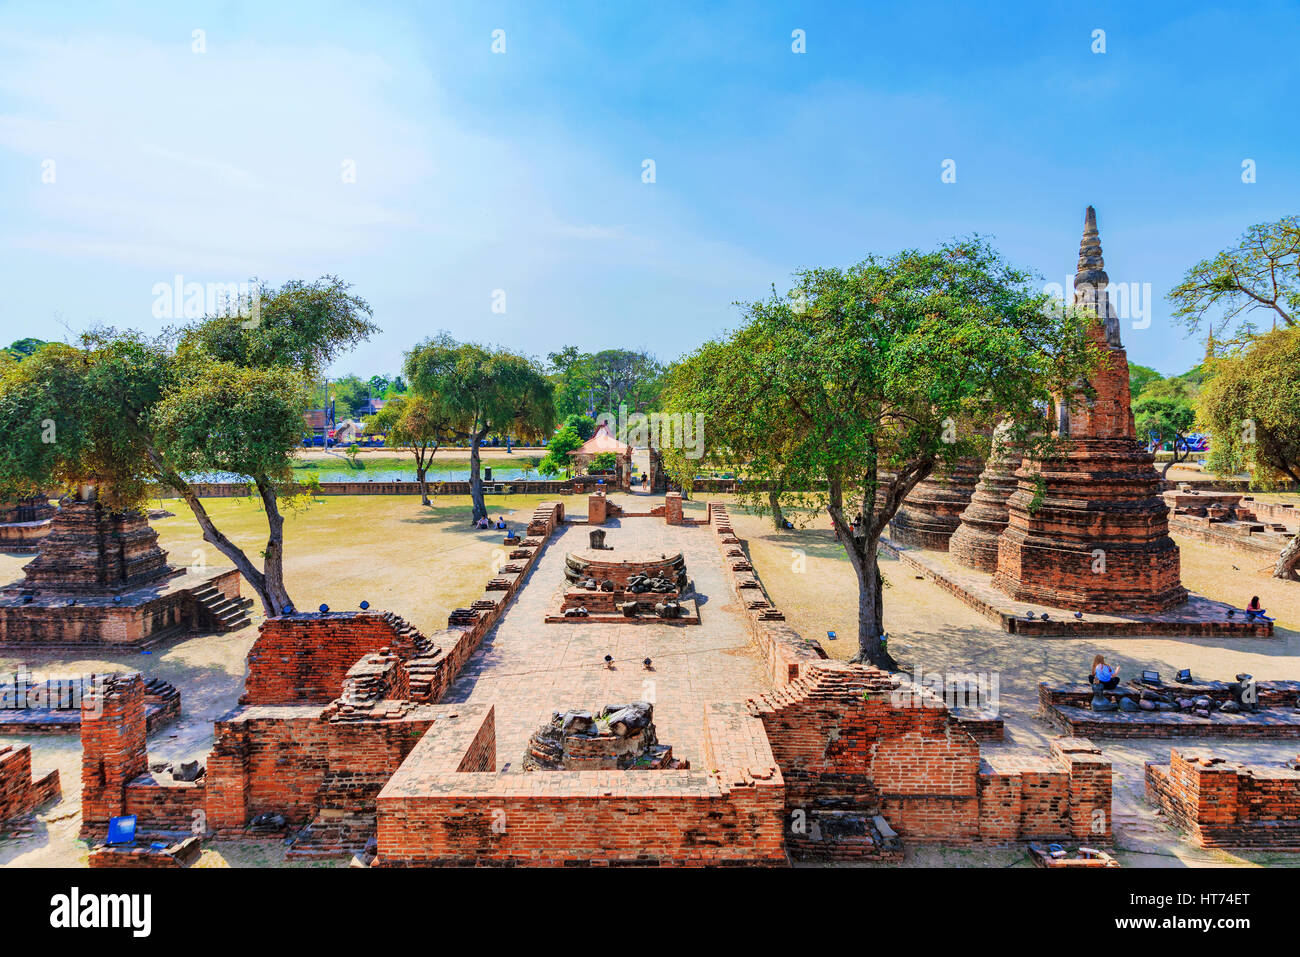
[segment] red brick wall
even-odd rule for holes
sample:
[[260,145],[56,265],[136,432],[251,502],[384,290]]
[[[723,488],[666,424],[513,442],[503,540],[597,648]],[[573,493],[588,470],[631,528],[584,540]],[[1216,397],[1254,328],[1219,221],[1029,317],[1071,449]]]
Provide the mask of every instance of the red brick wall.
[[1147,764],[1146,769],[1147,796],[1178,826],[1190,832],[1193,839],[1202,846],[1300,846],[1300,771],[1281,765],[1249,765],[1228,761],[1202,749],[1172,749],[1169,765]]
[[671,525],[683,525],[683,500],[680,492],[670,492],[666,494],[665,507],[665,516],[666,524]]
[[328,761],[328,725],[320,720],[320,708],[314,706],[264,707],[244,708],[229,719],[217,722],[214,728],[215,746],[208,758],[206,771],[207,813],[209,828],[218,833],[239,833],[254,816],[267,812],[282,813],[290,823],[306,823],[314,814],[316,797],[326,773]]
[[387,646],[403,657],[417,652],[410,640],[395,630],[392,618],[376,612],[347,612],[340,613],[296,615],[266,620],[259,628],[260,634],[247,656],[248,672],[240,705],[255,705],[302,703],[326,704],[338,697],[347,672],[362,657]]
[[477,773],[494,768],[494,713],[482,706],[449,706],[378,797],[379,866],[500,863],[546,866],[614,862],[700,865],[783,863],[781,779],[760,732],[747,734],[746,724],[757,725],[750,715],[725,715],[710,726],[710,756],[724,765],[716,771],[541,771],[528,774]]
[[60,778],[57,770],[52,771],[37,779],[33,779],[30,746],[13,747],[8,745],[0,745],[0,824],[29,813],[47,800],[61,796]]
[[203,779],[195,782],[175,781],[165,772],[159,775],[147,774],[136,779],[126,787],[124,813],[137,815],[138,827],[142,833],[149,830],[190,831],[196,827],[205,829],[206,788]]
[[100,837],[110,818],[124,813],[126,785],[147,770],[146,729],[144,684],[140,673],[108,675],[102,684],[83,699],[81,733],[83,753],[82,770],[82,837]]

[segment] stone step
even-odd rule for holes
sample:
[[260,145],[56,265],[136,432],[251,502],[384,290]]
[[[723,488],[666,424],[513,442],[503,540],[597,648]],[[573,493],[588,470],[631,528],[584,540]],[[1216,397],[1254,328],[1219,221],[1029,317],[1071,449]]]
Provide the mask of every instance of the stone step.
[[897,861],[902,859],[902,841],[882,815],[854,810],[812,809],[807,816],[805,834],[787,834],[787,845],[793,857],[803,860],[862,861]]

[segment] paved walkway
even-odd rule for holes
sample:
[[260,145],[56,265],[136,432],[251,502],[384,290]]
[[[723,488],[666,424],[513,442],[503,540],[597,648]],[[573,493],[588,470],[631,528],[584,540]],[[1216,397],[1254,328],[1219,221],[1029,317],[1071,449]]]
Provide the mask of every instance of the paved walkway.
[[[497,626],[488,633],[443,700],[496,704],[497,766],[518,772],[528,739],[556,710],[589,709],[636,700],[653,701],[658,739],[697,767],[703,767],[703,707],[710,701],[743,699],[769,690],[764,670],[730,586],[711,530],[706,527],[673,527],[656,518],[631,518],[606,524],[614,557],[646,553],[656,556],[681,552],[699,598],[700,626],[675,626],[652,623],[627,625],[543,623],[544,616],[558,608],[566,582],[563,575],[565,554],[587,548],[587,527],[566,525],[555,531],[538,563]],[[615,658],[613,670],[605,666],[606,654]],[[646,656],[653,660],[653,671],[642,667]]]

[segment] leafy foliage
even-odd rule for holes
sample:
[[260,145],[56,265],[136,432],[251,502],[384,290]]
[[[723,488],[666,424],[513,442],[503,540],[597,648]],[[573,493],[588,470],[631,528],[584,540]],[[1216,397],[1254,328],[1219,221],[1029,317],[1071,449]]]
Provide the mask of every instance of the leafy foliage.
[[1275,327],[1280,319],[1284,327],[1294,326],[1300,305],[1300,217],[1289,216],[1272,223],[1257,224],[1250,227],[1235,246],[1193,266],[1167,297],[1177,306],[1172,317],[1194,333],[1207,321],[1212,335],[1249,338],[1255,331],[1253,324],[1241,318],[1245,313],[1258,310],[1269,314]]
[[1220,473],[1234,473],[1248,468],[1251,472],[1253,484],[1264,489],[1284,479],[1300,481],[1300,328],[1279,329],[1259,337],[1223,357],[1210,361],[1211,372],[1197,402],[1198,423],[1213,435],[1209,465]]
[[[795,490],[803,504],[826,507],[859,579],[861,660],[892,664],[883,646],[876,543],[904,496],[936,467],[988,451],[986,436],[998,418],[1009,417],[1026,436],[1039,422],[1049,394],[1086,378],[1099,356],[1091,331],[1096,318],[1046,306],[1045,298],[1032,292],[1028,276],[1008,266],[987,244],[978,239],[951,243],[931,252],[906,251],[887,259],[872,257],[849,269],[815,269],[799,272],[792,292],[744,305],[746,324],[726,339],[706,344],[672,370],[665,403],[671,411],[702,411],[707,415],[708,457],[733,465],[746,478]],[[698,465],[676,449],[665,449],[664,466],[687,488]],[[754,487],[750,503],[761,511],[765,505]]]
[[656,404],[663,385],[664,367],[649,353],[617,349],[585,354],[572,345],[548,356],[557,412],[561,415],[585,414],[594,407],[594,413],[607,412],[617,414],[621,405],[627,405],[629,412],[646,411]]
[[1149,384],[1163,380],[1163,376],[1155,370],[1148,367],[1129,362],[1128,366],[1129,370],[1130,394],[1135,401]]
[[539,440],[554,428],[555,410],[550,382],[528,358],[500,349],[491,349],[475,344],[462,344],[443,334],[425,341],[407,354],[403,370],[414,394],[437,398],[438,405],[454,422],[453,436],[470,441],[471,484],[475,520],[487,516],[482,496],[479,449],[484,438],[493,433],[511,433],[522,441]]
[[1167,474],[1172,465],[1190,457],[1190,452],[1179,448],[1180,442],[1194,430],[1196,417],[1195,402],[1199,389],[1183,377],[1159,380],[1149,384],[1139,399],[1133,403],[1136,430],[1140,438],[1173,444],[1173,458],[1164,465],[1163,474]]

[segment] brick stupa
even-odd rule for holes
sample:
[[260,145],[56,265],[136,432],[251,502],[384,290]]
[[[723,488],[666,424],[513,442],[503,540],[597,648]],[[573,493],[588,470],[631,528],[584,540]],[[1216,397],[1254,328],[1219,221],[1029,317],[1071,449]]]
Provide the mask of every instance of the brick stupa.
[[158,544],[158,536],[141,512],[113,512],[95,501],[65,500],[35,559],[24,567],[24,580],[7,589],[35,595],[80,595],[119,594],[156,583],[183,573],[167,564],[167,553]]
[[36,552],[39,544],[49,533],[56,510],[45,496],[38,495],[12,502],[0,502],[0,551],[16,554]]
[[143,513],[114,511],[99,501],[94,487],[86,484],[72,497],[63,499],[36,558],[24,567],[24,578],[0,589],[0,644],[139,646],[188,630],[226,631],[246,626],[248,600],[240,597],[238,572],[234,569],[174,568]]
[[890,524],[890,536],[893,541],[907,546],[940,551],[948,550],[950,539],[959,526],[962,514],[970,502],[981,473],[982,463],[977,459],[960,459],[951,468],[938,468],[913,488],[904,499]]
[[1008,436],[1010,425],[1002,425],[995,431],[989,460],[960,519],[961,523],[949,540],[949,551],[957,561],[968,567],[991,573],[996,572],[1000,537],[1009,522],[1009,499],[1020,486],[1016,474],[1023,457]]
[[1126,354],[1121,342],[1119,318],[1111,306],[1094,208],[1087,209],[1075,285],[1075,304],[1096,311],[1095,338],[1104,356],[1091,381],[1096,396],[1059,403],[1057,437],[1065,444],[1060,458],[1025,461],[1016,474],[1019,486],[1008,501],[1008,524],[1000,538],[994,586],[1017,600],[1069,609],[1144,614],[1163,612],[1186,601],[1187,593],[1180,583],[1180,551],[1168,534],[1168,509],[1160,494],[1160,478],[1154,467],[1154,457],[1137,442],[1132,411]]

